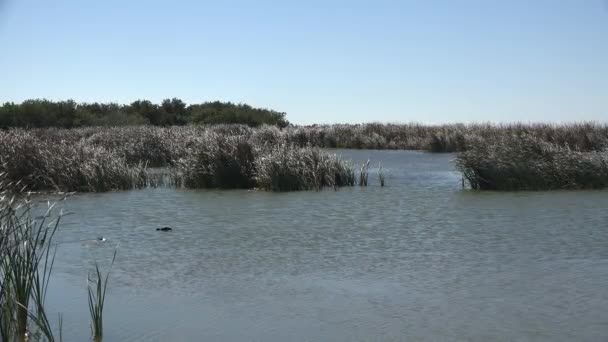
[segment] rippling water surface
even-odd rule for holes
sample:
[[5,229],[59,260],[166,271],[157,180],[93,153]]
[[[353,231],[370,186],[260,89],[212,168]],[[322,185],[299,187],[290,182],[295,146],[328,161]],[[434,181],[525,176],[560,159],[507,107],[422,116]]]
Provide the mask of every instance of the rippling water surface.
[[[370,158],[388,170],[387,187],[381,188],[374,172],[370,175],[370,187],[311,192],[273,193],[250,191],[196,191],[161,188],[137,191],[75,195],[63,206],[75,214],[65,217],[56,241],[60,241],[54,277],[48,300],[50,311],[64,313],[64,337],[66,341],[85,341],[90,337],[85,277],[96,259],[106,267],[116,246],[119,252],[111,277],[106,307],[104,341],[444,341],[604,341],[608,339],[608,191],[483,193],[461,189],[461,181],[451,162],[453,155],[398,151],[336,151],[358,163]],[[174,232],[156,232],[155,227],[173,226]],[[99,236],[107,238],[105,243],[86,242]]]

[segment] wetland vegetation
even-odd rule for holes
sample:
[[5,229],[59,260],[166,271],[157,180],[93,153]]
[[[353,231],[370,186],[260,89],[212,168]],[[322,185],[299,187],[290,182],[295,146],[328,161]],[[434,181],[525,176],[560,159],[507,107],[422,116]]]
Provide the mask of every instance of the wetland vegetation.
[[[564,125],[492,125],[488,124],[427,126],[418,124],[393,125],[389,124],[289,126],[264,125],[254,127],[244,124],[162,126],[146,125],[108,127],[52,128],[13,128],[0,130],[0,302],[0,330],[3,340],[22,340],[27,335],[50,341],[61,340],[63,319],[49,318],[45,308],[45,299],[54,261],[55,248],[51,244],[61,217],[50,215],[52,207],[44,215],[33,217],[25,191],[78,192],[100,192],[135,189],[164,184],[183,188],[258,189],[273,191],[315,190],[348,186],[367,186],[370,181],[370,160],[345,161],[330,148],[345,147],[357,149],[414,149],[432,153],[455,152],[454,165],[473,190],[491,190],[599,189],[608,187],[608,127],[595,123]],[[97,265],[88,279],[88,300],[91,319],[91,333],[95,340],[101,340],[103,333],[103,313],[108,275],[102,273]],[[382,187],[386,184],[386,174],[380,162],[373,173]],[[160,168],[168,180],[160,182],[155,171]]]
[[11,128],[0,131],[0,170],[13,182],[21,181],[31,190],[98,192],[141,188],[158,183],[148,170],[159,167],[169,168],[171,185],[192,188],[256,188],[275,191],[304,190],[367,184],[355,170],[365,161],[346,161],[324,149],[332,148],[421,150],[434,153],[456,152],[456,166],[472,189],[491,190],[529,190],[606,188],[608,181],[608,125],[594,123],[585,123],[558,125],[542,124],[451,124],[432,126],[417,124],[347,124],[300,126],[263,125],[254,127],[242,123],[234,124],[169,126],[165,127],[150,125],[112,127],[50,128]]

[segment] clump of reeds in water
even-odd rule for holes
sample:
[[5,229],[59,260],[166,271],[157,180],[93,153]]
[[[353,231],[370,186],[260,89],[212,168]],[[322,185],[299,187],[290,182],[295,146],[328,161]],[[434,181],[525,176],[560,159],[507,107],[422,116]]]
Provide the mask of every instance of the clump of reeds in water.
[[470,185],[472,189],[491,190],[539,190],[562,189],[596,189],[608,187],[608,151],[595,151],[587,152],[574,150],[567,146],[563,147],[534,136],[527,135],[516,135],[502,138],[491,144],[478,143],[472,144],[469,150],[459,153],[456,160],[456,165]]
[[369,167],[370,161],[368,158],[367,162],[362,165],[359,170],[359,185],[362,186],[366,186],[368,185],[369,173]]
[[0,173],[0,339],[4,341],[26,341],[29,335],[35,335],[50,341],[54,341],[54,335],[45,308],[45,300],[48,286],[53,267],[55,254],[51,244],[57,229],[61,215],[51,219],[52,204],[44,214],[36,219],[32,219],[30,202],[26,198],[23,202],[16,200],[16,195],[12,190],[18,187],[8,181],[5,174]]
[[[47,312],[45,301],[54,265],[56,246],[53,242],[63,213],[54,214],[54,204],[49,203],[45,213],[34,217],[32,202],[28,199],[28,193],[23,192],[21,184],[9,182],[6,173],[0,173],[0,341],[9,341],[24,342],[29,340],[42,341],[62,341],[62,331],[63,319],[60,313],[58,317],[58,331],[52,328]],[[103,312],[110,271],[104,276],[96,263],[94,276],[88,277],[89,302],[92,336],[95,341],[101,341],[103,334]],[[114,264],[116,254],[115,250],[110,267]]]
[[89,311],[91,318],[91,332],[93,339],[97,342],[102,340],[103,336],[103,313],[105,301],[108,282],[111,269],[115,261],[117,252],[115,251],[108,271],[104,277],[97,263],[95,265],[95,271],[93,275],[88,277],[88,295]]
[[386,186],[385,185],[385,173],[383,168],[381,164],[382,163],[379,163],[378,173],[380,185],[382,187]]
[[51,143],[42,140],[30,132],[21,130],[14,130],[7,132],[0,132],[0,172],[6,173],[8,178],[13,181],[21,180],[32,191],[43,190],[100,192],[112,190],[137,188],[145,185],[146,175],[144,164],[128,165],[124,158],[112,151],[100,146],[93,146],[81,141],[75,143],[58,141]]
[[[86,129],[68,133],[64,130],[12,130],[0,133],[0,161],[8,161],[0,167],[13,180],[21,179],[32,190],[77,191],[95,192],[122,189],[129,189],[167,184],[192,188],[257,188],[279,191],[313,189],[353,185],[351,167],[336,157],[311,146],[299,147],[287,142],[286,136],[275,127],[265,126],[256,130],[238,125],[220,125],[209,127],[174,127],[170,128],[144,127],[99,128],[99,132]],[[147,172],[147,165],[170,167],[172,176],[169,183],[159,172]]]
[[174,172],[177,183],[189,188],[251,188],[255,186],[254,173],[254,161],[256,153],[247,136],[239,135],[233,136],[220,134],[213,132],[206,132],[203,136],[199,137],[186,157],[177,161],[177,167]]
[[[350,164],[341,160],[336,156],[311,146],[299,147],[288,143],[277,128],[265,126],[257,130],[241,130],[226,125],[212,128],[198,136],[186,156],[176,162],[174,173],[175,183],[190,188],[255,188],[274,191],[289,191],[319,189],[326,187],[354,186],[354,173]],[[226,130],[235,135],[225,135]]]
[[255,178],[256,186],[262,189],[277,191],[318,190],[324,187],[336,187],[351,186],[355,184],[354,170],[352,164],[341,160],[335,155],[330,154],[313,147],[303,147],[299,148],[283,143],[261,153],[255,161]]

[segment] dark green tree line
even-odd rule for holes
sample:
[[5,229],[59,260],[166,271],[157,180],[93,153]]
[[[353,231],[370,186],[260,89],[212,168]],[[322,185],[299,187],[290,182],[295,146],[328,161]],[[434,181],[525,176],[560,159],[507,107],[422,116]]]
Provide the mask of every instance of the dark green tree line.
[[255,108],[245,104],[236,104],[229,102],[209,102],[188,105],[178,98],[164,99],[161,104],[155,104],[147,100],[138,100],[128,105],[113,103],[78,103],[72,100],[62,101],[51,101],[44,99],[34,99],[24,101],[20,104],[7,102],[0,106],[0,128],[19,127],[31,128],[54,127],[69,128],[87,126],[118,126],[147,124],[161,126],[196,124],[245,124],[252,127],[256,127],[265,124],[286,127],[289,123],[285,117],[285,113],[263,108]]

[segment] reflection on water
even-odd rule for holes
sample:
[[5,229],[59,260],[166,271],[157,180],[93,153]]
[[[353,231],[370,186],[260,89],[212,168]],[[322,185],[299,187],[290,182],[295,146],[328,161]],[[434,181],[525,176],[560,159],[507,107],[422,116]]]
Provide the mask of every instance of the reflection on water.
[[[375,173],[370,174],[371,186],[318,192],[272,193],[252,191],[194,191],[163,188],[138,191],[75,195],[64,206],[75,214],[65,217],[56,241],[64,241],[58,251],[54,280],[48,299],[51,311],[63,311],[65,340],[82,341],[88,339],[89,329],[86,295],[86,275],[96,260],[107,265],[117,245],[118,257],[111,276],[105,316],[105,341],[197,341],[204,340],[311,341],[442,340],[451,341],[526,340],[600,341],[608,335],[608,192],[557,192],[481,193],[460,189],[460,176],[452,170],[451,155],[396,151],[337,151],[345,157],[361,163],[370,157],[374,166],[380,161],[387,171],[387,186],[381,189]],[[173,232],[158,232],[156,227],[173,226]],[[95,241],[101,235],[106,241]]]

